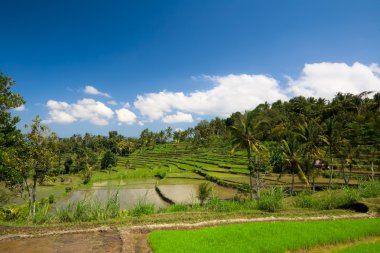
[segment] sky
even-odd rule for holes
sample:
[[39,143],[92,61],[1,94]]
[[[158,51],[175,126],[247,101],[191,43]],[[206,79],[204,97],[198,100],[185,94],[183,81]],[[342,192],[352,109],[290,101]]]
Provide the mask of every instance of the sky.
[[27,124],[38,114],[46,125],[63,137],[87,133],[106,135],[111,129],[127,136],[137,136],[145,127],[156,132],[169,126],[175,129],[183,129],[196,125],[200,120],[218,117],[228,117],[232,112],[249,110],[266,101],[270,103],[300,95],[330,99],[338,92],[358,93],[365,90],[380,91],[380,1],[374,0],[284,0],[188,1],[143,1],[80,1],[0,0],[0,71],[17,81],[12,91],[20,93],[26,101],[26,105],[11,111],[21,118],[20,126]]

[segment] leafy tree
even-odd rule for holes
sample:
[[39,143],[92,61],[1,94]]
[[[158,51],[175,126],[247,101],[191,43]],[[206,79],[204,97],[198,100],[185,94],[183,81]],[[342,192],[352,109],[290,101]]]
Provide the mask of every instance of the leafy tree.
[[[37,180],[44,178],[52,167],[52,163],[56,156],[57,138],[55,134],[50,131],[47,127],[41,124],[41,119],[37,116],[32,122],[31,126],[27,126],[28,131],[25,135],[25,140],[23,144],[19,149],[17,156],[17,169],[19,173],[23,178],[28,195],[28,199],[30,214],[34,217],[36,210]],[[33,185],[30,185],[29,179],[31,176],[33,180]]]
[[103,155],[102,159],[101,160],[101,169],[104,170],[109,170],[109,174],[112,168],[113,167],[117,165],[117,159],[116,155],[111,152],[112,151],[107,150]]
[[12,117],[10,110],[18,107],[24,104],[23,98],[18,94],[13,92],[11,89],[15,82],[12,78],[6,76],[0,72],[0,181],[5,182],[10,189],[18,189],[22,180],[22,179],[15,169],[15,164],[14,159],[18,148],[23,142],[21,133],[19,129],[17,129],[16,124],[21,120],[17,117]]

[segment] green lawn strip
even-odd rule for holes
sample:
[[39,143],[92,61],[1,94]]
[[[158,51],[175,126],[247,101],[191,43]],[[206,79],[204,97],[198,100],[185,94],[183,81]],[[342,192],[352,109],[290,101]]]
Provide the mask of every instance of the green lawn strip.
[[374,241],[364,242],[347,247],[346,248],[332,251],[332,252],[337,253],[375,253],[380,252],[380,240],[376,240]]
[[356,220],[340,220],[318,221],[292,222],[270,222],[227,225],[223,226],[193,230],[165,231],[154,231],[149,236],[149,241],[152,248],[156,253],[165,252],[284,252],[288,250],[295,250],[304,248],[308,248],[319,245],[323,245],[353,240],[363,237],[368,236],[380,235],[380,219],[358,219]]

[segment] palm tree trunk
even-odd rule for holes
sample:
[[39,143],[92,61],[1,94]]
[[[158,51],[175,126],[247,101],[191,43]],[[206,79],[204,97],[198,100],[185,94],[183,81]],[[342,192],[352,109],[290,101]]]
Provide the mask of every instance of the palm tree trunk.
[[315,168],[313,164],[312,166],[312,191],[315,192],[315,175],[316,177],[315,172]]
[[350,163],[349,166],[349,175],[347,181],[346,185],[347,184],[348,185],[352,175],[352,163]]
[[257,183],[257,199],[260,199],[260,179],[259,166],[257,166],[257,173],[256,177]]
[[330,171],[329,184],[329,188],[331,188],[332,181],[333,175],[333,160],[332,156],[331,145],[329,149],[330,163]]
[[251,171],[250,174],[250,199],[253,200],[253,176]]
[[294,170],[294,165],[292,165],[292,176],[291,191],[291,195],[293,195],[294,191],[294,172],[295,168]]
[[341,166],[342,176],[344,180],[345,185],[347,185],[348,184],[347,179],[345,173],[344,163],[344,159],[342,157],[341,159]]

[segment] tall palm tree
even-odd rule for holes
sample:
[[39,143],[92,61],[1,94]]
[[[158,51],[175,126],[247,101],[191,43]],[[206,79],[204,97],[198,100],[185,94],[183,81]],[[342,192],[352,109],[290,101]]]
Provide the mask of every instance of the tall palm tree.
[[[235,120],[234,124],[231,128],[232,138],[232,146],[233,144],[232,153],[238,148],[245,149],[247,152],[247,161],[248,169],[250,173],[250,185],[251,189],[250,194],[252,200],[253,198],[253,179],[255,163],[253,159],[254,155],[264,150],[264,147],[257,137],[257,133],[254,132],[257,127],[257,123],[255,126],[254,116],[252,112],[245,112],[244,114],[240,114]],[[260,185],[260,181],[259,168],[257,167],[257,195],[259,198]]]
[[294,192],[294,177],[296,172],[301,181],[305,182],[308,188],[309,184],[307,179],[306,176],[302,170],[300,165],[301,163],[302,152],[302,148],[301,144],[297,139],[297,135],[293,132],[289,132],[286,136],[286,138],[281,141],[281,145],[285,160],[287,162],[291,169],[292,180],[291,187],[291,194],[295,193]]
[[314,162],[322,156],[322,144],[328,143],[324,135],[322,135],[322,128],[318,123],[316,119],[313,119],[308,122],[306,121],[298,127],[299,131],[298,137],[301,141],[301,145],[303,150],[303,155],[306,163],[311,166],[312,186],[312,190],[315,191],[315,180],[317,173],[315,170],[315,164]]
[[330,117],[325,123],[325,136],[327,140],[328,148],[329,160],[330,160],[329,164],[330,170],[329,183],[329,188],[331,187],[333,175],[334,171],[333,170],[334,165],[333,164],[333,156],[332,154],[336,152],[336,146],[338,143],[339,136],[338,135],[338,125],[335,117]]

